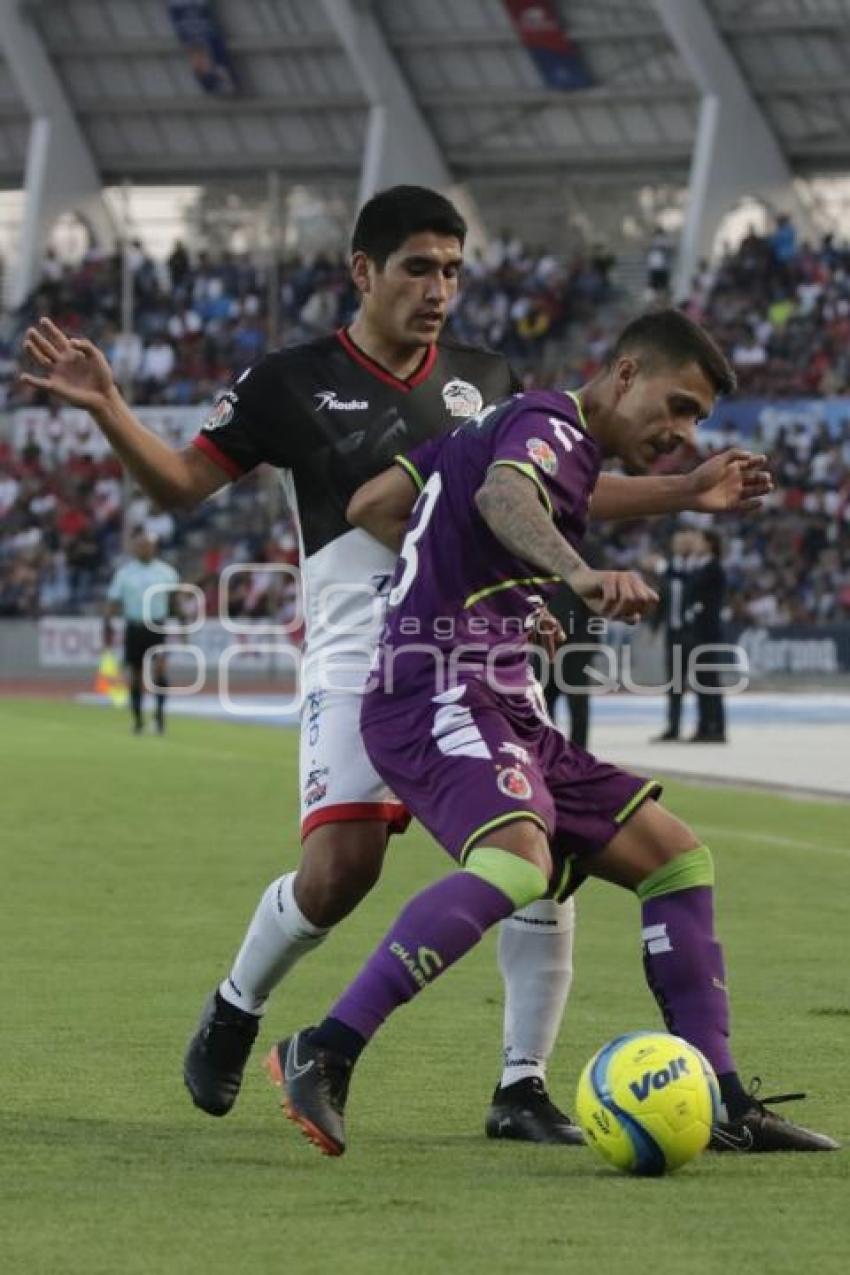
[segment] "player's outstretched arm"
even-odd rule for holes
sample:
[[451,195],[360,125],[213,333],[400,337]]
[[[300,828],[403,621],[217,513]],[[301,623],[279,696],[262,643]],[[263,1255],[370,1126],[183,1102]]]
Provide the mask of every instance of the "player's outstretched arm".
[[475,496],[479,513],[493,534],[511,553],[548,574],[560,577],[583,599],[591,610],[604,617],[634,623],[659,602],[658,595],[634,572],[600,571],[590,568],[558,531],[540,502],[537,487],[533,481],[512,467],[497,464],[489,470],[486,480]]
[[50,393],[65,403],[88,410],[116,453],[145,492],[163,508],[189,508],[222,487],[227,479],[222,470],[194,447],[175,450],[142,425],[122,397],[114,381],[109,363],[101,351],[89,341],[68,337],[46,317],[27,331],[24,346],[27,355],[42,369],[41,374],[24,373],[19,377],[22,383]]
[[395,553],[400,550],[412,509],[416,501],[418,493],[412,478],[400,464],[394,464],[358,489],[347,506],[346,517],[349,523],[366,531]]
[[729,449],[711,457],[687,474],[630,477],[607,473],[601,474],[591,499],[590,515],[595,521],[622,520],[688,511],[713,513],[734,512],[750,512],[758,509],[773,487],[765,456],[738,449]]

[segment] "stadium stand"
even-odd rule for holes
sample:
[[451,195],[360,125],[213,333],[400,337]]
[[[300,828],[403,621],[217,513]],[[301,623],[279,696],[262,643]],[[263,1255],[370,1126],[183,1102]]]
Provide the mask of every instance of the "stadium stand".
[[[65,268],[48,255],[39,284],[21,312],[4,352],[6,406],[32,406],[34,398],[14,385],[15,354],[22,327],[41,313],[102,343],[137,404],[180,407],[205,403],[263,351],[266,338],[267,290],[262,267],[234,257],[192,259],[181,243],[162,264],[153,261],[138,242],[133,248],[137,323],[132,343],[118,337],[120,276],[116,259],[92,256]],[[850,389],[850,251],[827,234],[818,249],[796,244],[793,226],[786,221],[769,236],[747,235],[737,250],[699,273],[685,307],[715,332],[737,365],[741,395],[816,396]],[[764,519],[726,524],[726,563],[730,584],[730,619],[767,626],[826,623],[850,619],[850,422],[838,433],[800,421],[782,429],[768,442],[778,488]],[[0,453],[0,616],[71,613],[93,608],[121,548],[123,491],[120,469],[111,458],[91,456],[91,435],[83,429],[70,444],[57,421],[54,448],[30,441]],[[529,249],[513,235],[502,235],[474,259],[452,326],[459,337],[504,350],[530,384],[577,384],[593,375],[604,359],[625,303],[609,280],[611,258],[603,253],[562,263],[554,255]],[[295,540],[276,493],[254,477],[191,516],[156,514],[139,501],[128,520],[144,521],[176,556],[183,577],[214,589],[217,570],[240,555],[258,562],[290,559]],[[353,315],[355,301],[344,262],[320,258],[311,263],[290,260],[281,271],[280,315],[284,345],[333,329]],[[665,546],[670,526],[635,524],[610,532],[607,553],[618,566],[635,567]],[[273,592],[244,601],[254,615],[273,616],[292,601]],[[724,442],[738,439],[731,425]]]

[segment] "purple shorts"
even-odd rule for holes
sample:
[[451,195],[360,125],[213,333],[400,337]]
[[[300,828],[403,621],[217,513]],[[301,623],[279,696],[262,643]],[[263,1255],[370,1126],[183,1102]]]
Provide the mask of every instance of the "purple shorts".
[[563,898],[582,878],[581,857],[606,847],[626,820],[647,797],[657,797],[662,786],[600,761],[583,749],[570,743],[548,718],[536,683],[528,691],[509,695],[492,690],[482,681],[471,679],[440,695],[398,688],[391,696],[377,689],[364,696],[361,723],[363,741],[373,765],[394,793],[450,854],[462,864],[470,850],[494,828],[528,816],[547,832],[555,861],[552,893]]

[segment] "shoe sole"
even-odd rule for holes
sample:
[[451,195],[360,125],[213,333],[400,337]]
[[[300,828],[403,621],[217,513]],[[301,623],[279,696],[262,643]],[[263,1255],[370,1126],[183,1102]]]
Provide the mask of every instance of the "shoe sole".
[[841,1150],[841,1144],[827,1135],[816,1134],[808,1130],[804,1130],[811,1138],[810,1142],[792,1144],[764,1146],[734,1144],[723,1140],[723,1135],[713,1134],[707,1148],[708,1152],[721,1155],[810,1154]]
[[489,1140],[527,1143],[531,1145],[571,1146],[582,1147],[586,1144],[583,1136],[566,1138],[558,1137],[539,1137],[533,1136],[526,1132],[519,1130],[514,1126],[509,1129],[501,1130],[485,1124],[485,1137]]
[[299,1128],[304,1138],[317,1148],[325,1157],[336,1158],[342,1155],[345,1149],[293,1106],[286,1089],[284,1076],[277,1050],[273,1048],[263,1061],[262,1066],[272,1084],[278,1088],[282,1096],[281,1107],[285,1117]]
[[235,1104],[236,1098],[227,1106],[223,1106],[219,1105],[214,1107],[207,1105],[199,1099],[186,1074],[184,1072],[183,1077],[183,1082],[195,1108],[214,1118],[221,1118],[229,1114]]

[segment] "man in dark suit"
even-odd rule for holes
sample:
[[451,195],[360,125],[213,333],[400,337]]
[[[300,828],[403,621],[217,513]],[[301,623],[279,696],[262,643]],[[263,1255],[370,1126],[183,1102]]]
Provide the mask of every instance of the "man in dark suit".
[[[562,627],[565,639],[558,652],[559,677],[550,676],[544,684],[544,694],[549,715],[555,721],[555,707],[563,692],[566,696],[569,712],[569,742],[586,749],[588,744],[590,709],[590,679],[587,667],[594,654],[585,648],[596,640],[588,630],[591,613],[582,600],[565,585],[553,598],[548,608],[550,613]],[[571,688],[562,692],[561,686]]]
[[666,679],[671,685],[668,691],[668,713],[666,730],[652,742],[671,742],[679,739],[683,691],[692,641],[688,619],[689,599],[688,594],[692,559],[700,533],[689,528],[677,530],[672,537],[671,556],[659,573],[661,601],[660,618],[665,627]]
[[[686,592],[686,621],[690,630],[692,647],[720,645],[723,638],[722,611],[725,594],[725,575],[721,560],[721,542],[718,533],[712,530],[701,530],[693,533],[695,554],[691,561],[691,571]],[[705,743],[726,743],[724,702],[719,673],[715,671],[702,671],[697,675],[701,690],[697,690],[698,723],[696,732],[688,742]],[[705,657],[706,663],[717,663],[717,654],[709,652]]]

